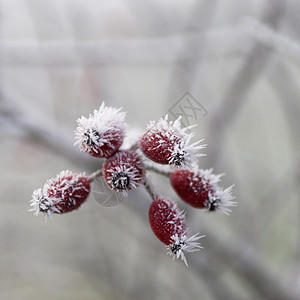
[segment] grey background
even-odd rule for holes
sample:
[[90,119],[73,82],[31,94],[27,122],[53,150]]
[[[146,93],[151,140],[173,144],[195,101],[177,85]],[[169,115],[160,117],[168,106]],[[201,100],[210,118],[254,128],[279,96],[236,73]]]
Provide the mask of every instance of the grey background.
[[[88,299],[229,299],[233,300],[268,299],[299,299],[300,276],[299,253],[300,248],[299,167],[300,67],[299,1],[270,0],[266,1],[211,0],[207,1],[69,0],[0,0],[0,177],[0,299]],[[148,122],[162,117],[187,90],[209,111],[205,118],[198,116],[195,139],[205,137],[207,157],[200,160],[201,168],[213,167],[217,173],[224,173],[223,186],[235,185],[234,192],[239,203],[230,216],[205,213],[185,206],[171,189],[167,179],[152,173],[153,181],[164,195],[171,197],[186,211],[191,231],[207,235],[202,243],[205,249],[188,257],[190,268],[166,255],[164,246],[153,236],[147,221],[147,210],[151,200],[143,189],[134,192],[116,208],[102,208],[92,198],[77,211],[63,216],[55,216],[52,222],[45,223],[42,216],[35,217],[27,211],[33,189],[42,186],[45,180],[64,170],[93,172],[101,166],[101,161],[87,156],[73,146],[76,119],[99,107],[102,101],[117,107],[122,106],[127,113],[128,125],[142,130]]]

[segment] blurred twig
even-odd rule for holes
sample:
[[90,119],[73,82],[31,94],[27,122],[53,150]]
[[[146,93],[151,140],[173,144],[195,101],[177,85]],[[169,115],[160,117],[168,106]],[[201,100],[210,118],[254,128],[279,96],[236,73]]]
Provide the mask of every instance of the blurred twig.
[[[219,236],[218,231],[214,230],[215,231],[208,230],[206,226],[206,233],[211,242],[210,247],[210,254],[214,256],[214,259],[219,259],[221,263],[224,263],[234,268],[237,272],[245,281],[248,285],[252,286],[253,290],[259,292],[264,298],[262,299],[274,299],[297,300],[299,296],[295,294],[294,286],[283,286],[281,282],[276,278],[272,276],[266,267],[262,257],[260,257],[249,244],[239,241],[229,241]],[[197,260],[194,256],[194,263],[197,264]]]
[[[112,65],[117,64],[170,64],[180,60],[192,59],[198,56],[197,50],[203,45],[204,38],[207,44],[213,44],[225,55],[234,55],[234,53],[244,53],[244,47],[240,46],[246,41],[245,34],[245,30],[241,27],[231,26],[231,27],[214,30],[199,34],[193,33],[179,35],[167,36],[159,38],[140,39],[136,38],[128,39],[106,40],[101,41],[93,40],[76,42],[72,40],[62,41],[55,40],[38,42],[34,41],[0,41],[1,62],[2,66],[35,66],[60,67],[65,66],[74,67],[78,66],[78,57],[83,64],[95,67],[108,64]],[[178,58],[176,51],[170,51],[170,49],[178,49],[182,43],[191,45],[189,51],[184,57]],[[216,59],[209,49],[203,49],[203,56],[207,59]]]
[[[279,62],[275,71],[271,73],[270,78],[272,85],[278,96],[281,104],[282,110],[285,113],[286,117],[285,119],[289,127],[290,141],[293,147],[294,153],[293,157],[296,157],[292,162],[293,167],[288,174],[285,174],[285,180],[291,184],[294,188],[292,189],[298,191],[299,184],[300,180],[300,175],[299,168],[300,164],[299,149],[299,142],[296,138],[299,134],[299,127],[300,105],[299,98],[300,94],[300,90],[296,81],[294,77],[289,70],[287,65]],[[299,260],[300,256],[300,230],[298,230],[298,242],[296,246],[295,253],[295,261]],[[296,211],[297,214],[295,219],[298,221],[298,229],[300,226],[300,201],[298,201],[298,208]],[[269,198],[271,201],[272,197]],[[287,186],[282,184],[282,186]]]
[[[205,162],[208,166],[217,165],[220,154],[223,148],[221,146],[224,142],[226,135],[226,130],[234,120],[245,101],[248,94],[252,87],[259,79],[268,65],[269,65],[272,57],[272,53],[269,48],[264,47],[259,42],[255,41],[253,46],[250,50],[249,54],[245,59],[243,63],[237,72],[234,79],[230,81],[230,85],[221,102],[217,110],[210,113],[210,123],[208,137],[209,148],[210,152],[208,158]],[[270,0],[265,2],[265,14],[262,18],[262,22],[269,24],[271,28],[275,28],[279,26],[281,20],[284,14],[285,8],[285,1]]]
[[[196,32],[202,32],[203,36],[201,39],[201,43],[195,43],[195,41],[190,39],[185,39],[185,36],[182,36],[181,47],[175,52],[177,56],[176,58],[176,62],[173,66],[168,93],[168,100],[173,101],[181,94],[192,89],[192,85],[196,82],[195,78],[201,65],[201,59],[207,58],[207,51],[212,52],[208,48],[209,43],[208,39],[209,35],[207,34],[212,23],[217,9],[218,1],[212,0],[213,1],[199,2],[196,1],[191,10],[190,16],[187,19],[187,24],[185,28],[186,35]],[[190,53],[192,51],[196,54],[191,57]],[[172,106],[169,102],[167,106]]]
[[51,128],[51,126],[47,126],[47,120],[39,118],[38,116],[30,115],[26,115],[19,107],[18,103],[0,93],[0,119],[5,120],[5,123],[19,130],[35,141],[43,145],[46,149],[55,153],[63,157],[67,160],[80,167],[86,166],[91,170],[95,169],[93,161],[90,157],[86,156],[73,147],[73,135],[67,135],[61,127],[59,132],[54,132]]

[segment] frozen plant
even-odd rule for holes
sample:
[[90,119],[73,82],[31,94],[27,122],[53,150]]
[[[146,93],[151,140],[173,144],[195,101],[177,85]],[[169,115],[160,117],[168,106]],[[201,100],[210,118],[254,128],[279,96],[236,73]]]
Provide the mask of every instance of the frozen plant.
[[193,207],[206,210],[208,212],[221,212],[227,214],[231,211],[229,207],[236,205],[232,192],[232,186],[224,189],[218,185],[222,175],[214,175],[212,169],[202,170],[197,165],[198,159],[206,154],[200,152],[206,145],[201,144],[202,140],[192,143],[193,133],[187,133],[192,127],[182,128],[180,122],[180,118],[174,121],[169,121],[167,116],[157,121],[151,121],[144,132],[129,149],[120,149],[123,143],[127,126],[125,122],[125,113],[118,109],[106,106],[103,102],[99,108],[87,118],[83,116],[77,120],[78,127],[75,131],[76,144],[83,151],[92,156],[106,159],[101,168],[88,176],[67,171],[62,171],[57,177],[47,180],[43,187],[34,191],[29,205],[33,207],[28,211],[34,211],[34,215],[44,214],[46,219],[54,214],[62,214],[78,209],[87,199],[91,190],[91,185],[97,177],[102,177],[112,192],[122,193],[127,197],[127,191],[142,186],[146,189],[153,200],[149,208],[148,219],[151,228],[156,237],[167,246],[168,254],[181,259],[187,264],[185,253],[198,251],[202,248],[199,241],[202,237],[198,233],[190,236],[184,212],[179,209],[176,202],[161,195],[154,191],[151,183],[146,175],[147,170],[170,177],[171,185],[182,200]]

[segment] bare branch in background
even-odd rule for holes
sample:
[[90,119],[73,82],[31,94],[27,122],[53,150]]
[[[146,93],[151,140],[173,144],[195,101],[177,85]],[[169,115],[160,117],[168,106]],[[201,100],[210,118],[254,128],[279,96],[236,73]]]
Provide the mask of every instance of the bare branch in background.
[[74,164],[82,167],[83,166],[87,167],[91,170],[94,170],[94,165],[93,160],[87,157],[77,149],[73,147],[74,140],[73,139],[73,134],[69,135],[61,128],[58,132],[53,130],[49,124],[45,119],[41,120],[41,118],[36,117],[36,118],[23,112],[19,107],[18,103],[8,98],[1,93],[0,98],[0,118],[12,127],[17,129],[22,132],[35,141],[42,144],[46,149],[54,153],[63,157]]
[[[277,68],[271,73],[270,78],[273,87],[280,100],[282,111],[285,113],[286,117],[285,119],[289,127],[290,140],[295,157],[298,157],[295,164],[293,160],[292,166],[292,170],[285,176],[285,180],[291,184],[291,189],[299,192],[299,184],[300,180],[299,165],[300,160],[299,153],[299,142],[293,138],[299,134],[299,123],[300,107],[299,100],[300,90],[296,81],[291,71],[288,67],[288,65],[283,63],[278,64]],[[300,258],[300,232],[298,229],[298,235],[297,244],[295,248],[295,259],[297,262]],[[300,201],[298,201],[298,208],[296,211],[297,215],[295,219],[298,221],[298,228],[300,228]],[[296,196],[299,200],[299,193],[296,194]],[[282,188],[287,185],[281,184]],[[271,201],[272,197],[269,198]]]
[[[234,121],[239,111],[242,107],[251,88],[255,85],[266,69],[272,60],[272,53],[269,49],[265,49],[259,42],[254,41],[254,44],[250,50],[250,52],[237,72],[234,79],[230,81],[228,89],[226,93],[223,97],[222,101],[217,111],[211,112],[208,138],[210,154],[205,163],[207,165],[217,165],[222,148],[221,146],[226,136],[226,130],[230,124]],[[278,27],[284,15],[286,5],[284,1],[277,1],[270,0],[265,2],[265,14],[262,18],[262,22],[270,25],[273,29]]]
[[[225,55],[231,55],[242,54],[246,51],[244,45],[246,41],[245,31],[243,27],[235,27],[225,28],[218,30],[213,30],[203,34],[195,33],[191,33],[187,35],[177,35],[158,38],[140,39],[137,38],[96,41],[81,41],[77,43],[72,40],[66,41],[60,41],[56,40],[39,42],[31,41],[0,41],[1,62],[2,66],[31,66],[60,67],[67,66],[72,67],[80,65],[79,60],[85,65],[96,67],[108,64],[112,65],[123,64],[169,64],[178,61],[178,56],[174,50],[180,48],[181,43],[192,45],[186,57],[180,57],[181,60],[191,59],[198,57],[198,53],[195,49],[202,47],[204,41],[208,44],[212,43],[218,47],[219,51]],[[209,49],[203,49],[203,55],[207,60],[215,58]]]
[[[242,241],[228,241],[227,239],[220,237],[217,231],[208,230],[206,226],[206,233],[210,240],[212,248],[210,254],[216,258],[216,257],[227,267],[233,268],[243,279],[245,284],[252,286],[252,290],[259,292],[263,299],[275,299],[274,298],[289,300],[297,300],[298,296],[293,286],[284,286],[282,282],[278,278],[271,275],[263,259],[249,244]],[[194,264],[198,264],[196,260]]]
[[[170,81],[170,86],[168,92],[168,106],[171,106],[170,101],[174,101],[180,94],[191,90],[192,86],[195,82],[196,75],[201,65],[201,60],[205,58],[206,60],[207,52],[211,52],[208,45],[212,44],[208,41],[209,37],[208,32],[210,32],[210,28],[217,10],[218,1],[212,0],[214,1],[202,2],[195,2],[191,11],[190,15],[187,19],[187,24],[185,28],[186,35],[182,37],[181,47],[175,52],[177,56],[176,60],[173,66]],[[203,36],[200,43],[195,43],[195,41],[190,39],[186,40],[185,36],[198,31],[202,32]],[[196,53],[191,57],[190,52]],[[219,43],[216,40],[215,43]]]

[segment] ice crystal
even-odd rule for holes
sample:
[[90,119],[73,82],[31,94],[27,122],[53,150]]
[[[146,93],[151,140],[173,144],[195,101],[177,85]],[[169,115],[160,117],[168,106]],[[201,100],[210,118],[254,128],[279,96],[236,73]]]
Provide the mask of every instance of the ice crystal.
[[173,243],[167,246],[168,251],[167,254],[172,255],[174,260],[176,258],[181,258],[188,267],[188,265],[187,260],[185,256],[185,252],[191,253],[197,251],[198,251],[203,248],[198,241],[200,239],[204,237],[206,235],[200,236],[199,237],[199,233],[198,233],[190,237],[186,236],[187,231],[186,231],[181,235],[176,234],[171,237]]
[[199,153],[199,151],[203,149],[207,146],[200,143],[205,139],[202,139],[196,142],[192,143],[190,142],[193,135],[191,134],[186,138],[188,139],[184,139],[180,142],[175,144],[173,149],[170,149],[171,155],[169,158],[169,163],[181,167],[186,166],[190,168],[191,169],[193,164],[196,163],[198,158],[206,155],[203,153]]
[[51,215],[55,210],[58,214],[59,212],[57,208],[53,206],[53,199],[46,194],[47,189],[46,191],[45,185],[43,189],[43,190],[40,188],[33,191],[32,198],[30,201],[30,206],[33,207],[27,211],[33,211],[35,216],[37,216],[41,213],[45,213],[45,220],[47,220],[47,217],[53,218],[52,217]]
[[[234,185],[231,186],[226,189],[221,188],[218,184],[221,180],[221,177],[226,174],[213,174],[213,170],[212,168],[204,170],[199,168],[195,165],[193,168],[193,173],[190,184],[192,187],[194,183],[200,182],[201,190],[208,190],[208,199],[204,202],[204,206],[205,206],[208,212],[219,211],[228,215],[231,211],[230,206],[236,206],[238,202],[231,201],[236,198],[232,194],[232,189]],[[196,194],[199,193],[198,187],[193,189]]]
[[215,186],[217,186],[217,183],[221,181],[221,176],[222,178],[225,174],[224,173],[220,174],[213,174],[213,170],[212,168],[208,169],[200,169],[198,166],[194,165],[193,168],[193,176],[192,180],[199,180],[199,178],[201,178],[201,182],[204,187],[206,187],[207,184]]
[[84,173],[76,174],[68,170],[60,172],[55,178],[48,179],[44,185],[42,189],[40,188],[33,191],[32,198],[29,205],[33,207],[28,211],[33,211],[35,216],[37,216],[41,213],[45,213],[45,220],[48,217],[52,218],[52,213],[61,213],[61,208],[59,202],[64,200],[67,194],[69,203],[75,205],[77,201],[76,197],[81,197],[73,193],[78,190],[83,190],[88,193],[89,191],[82,183],[78,181],[80,177],[84,177],[86,175]]
[[107,173],[109,174],[107,177],[107,181],[109,185],[113,187],[113,190],[115,190],[119,192],[123,192],[124,196],[127,196],[127,190],[137,188],[142,182],[143,178],[141,175],[140,171],[136,167],[125,164],[126,165],[120,165],[108,170]]
[[81,151],[86,151],[86,152],[99,154],[99,156],[106,156],[105,151],[100,147],[105,146],[109,149],[107,151],[113,150],[116,146],[114,143],[116,141],[123,141],[125,134],[126,125],[124,121],[126,114],[125,112],[121,112],[122,107],[118,109],[111,107],[106,107],[103,101],[98,111],[94,109],[94,113],[89,115],[89,117],[87,118],[83,116],[77,120],[78,127],[75,131],[75,135],[76,141],[74,145],[79,145]]
[[206,155],[198,152],[206,147],[206,145],[200,143],[205,139],[203,139],[193,143],[191,141],[194,135],[193,133],[189,133],[189,130],[194,127],[194,125],[183,128],[181,126],[181,116],[174,121],[168,121],[168,114],[164,118],[160,118],[157,122],[151,121],[147,127],[150,136],[153,138],[153,136],[158,139],[158,148],[162,145],[166,145],[167,142],[169,142],[169,146],[168,148],[169,152],[168,163],[180,167],[187,166],[191,168],[193,163],[197,162],[197,159],[202,156]]
[[213,192],[210,191],[208,195],[209,199],[205,202],[205,206],[207,210],[207,212],[212,212],[217,210],[227,215],[232,211],[229,207],[238,205],[237,204],[237,202],[231,201],[236,198],[232,195],[232,188],[235,186],[233,185],[225,189],[218,187],[217,186]]

